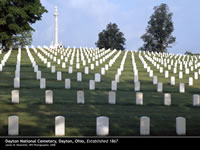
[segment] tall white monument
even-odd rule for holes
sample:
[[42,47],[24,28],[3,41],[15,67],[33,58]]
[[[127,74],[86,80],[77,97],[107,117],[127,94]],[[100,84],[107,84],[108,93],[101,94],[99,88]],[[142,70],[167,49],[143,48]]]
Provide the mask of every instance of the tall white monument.
[[58,9],[56,5],[54,9],[55,9],[54,18],[55,16],[55,39],[54,46],[57,47],[59,46],[58,39]]

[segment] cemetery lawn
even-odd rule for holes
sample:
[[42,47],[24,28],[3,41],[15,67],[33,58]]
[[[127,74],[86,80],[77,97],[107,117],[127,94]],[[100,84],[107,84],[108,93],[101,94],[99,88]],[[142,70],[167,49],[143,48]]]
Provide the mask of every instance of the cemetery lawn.
[[[0,75],[0,136],[8,136],[8,117],[12,115],[19,115],[19,136],[55,136],[55,116],[65,116],[65,136],[96,136],[96,117],[103,116],[109,117],[109,136],[139,136],[140,117],[145,116],[150,117],[150,132],[152,136],[171,136],[176,135],[176,117],[186,117],[187,136],[191,136],[200,135],[200,107],[193,107],[192,102],[193,94],[199,94],[200,90],[200,80],[194,80],[194,86],[188,87],[188,78],[195,76],[192,74],[186,76],[184,73],[184,79],[178,79],[178,73],[173,75],[173,70],[168,74],[176,76],[176,85],[170,86],[170,78],[164,79],[164,73],[161,74],[152,64],[151,67],[154,71],[154,75],[158,75],[158,81],[163,83],[163,92],[157,93],[157,86],[152,84],[152,79],[143,67],[142,63],[138,56],[138,52],[134,53],[139,75],[139,79],[141,83],[141,92],[143,92],[143,101],[144,105],[140,106],[136,105],[136,93],[134,90],[134,76],[132,64],[131,52],[128,52],[123,71],[118,84],[118,89],[116,93],[116,105],[108,104],[108,92],[111,91],[111,81],[115,79],[115,75],[121,63],[124,53],[123,51],[116,61],[106,74],[101,76],[101,82],[96,84],[96,91],[89,90],[89,80],[94,80],[94,74],[102,71],[101,67],[108,63],[110,59],[97,67],[93,70],[89,70],[89,75],[85,75],[83,66],[81,63],[81,69],[77,70],[75,64],[73,66],[73,74],[68,74],[69,61],[64,69],[51,60],[52,64],[56,65],[56,70],[62,71],[62,81],[56,81],[56,73],[51,73],[51,69],[47,67],[38,57],[31,48],[29,48],[42,73],[42,77],[46,78],[47,89],[40,89],[40,81],[36,79],[36,75],[25,49],[22,49],[21,68],[21,86],[19,90],[20,98],[20,104],[11,104],[11,91],[14,90],[13,85],[17,59],[18,50],[13,50]],[[53,90],[53,104],[49,105],[45,104],[45,90]],[[84,90],[85,94],[85,105],[77,104],[77,96],[76,94],[78,90]],[[172,106],[164,106],[164,93],[171,93],[172,101]],[[65,89],[65,78],[71,78],[71,90]],[[179,82],[185,83],[186,93],[179,93]],[[83,82],[77,82],[77,72],[82,72]],[[0,56],[1,61],[6,52],[3,52]],[[146,60],[149,66],[151,64]]]

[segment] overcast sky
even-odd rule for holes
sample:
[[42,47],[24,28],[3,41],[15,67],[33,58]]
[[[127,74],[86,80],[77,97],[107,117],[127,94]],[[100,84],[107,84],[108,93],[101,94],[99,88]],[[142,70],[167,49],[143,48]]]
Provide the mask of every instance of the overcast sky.
[[59,40],[66,46],[75,47],[95,47],[95,43],[98,38],[98,33],[105,29],[107,24],[111,22],[117,24],[120,29],[120,31],[124,33],[126,40],[126,49],[131,50],[136,50],[142,46],[143,42],[140,37],[144,34],[147,26],[149,19],[153,12],[153,7],[165,2],[169,7],[171,12],[173,12],[173,19],[175,30],[173,34],[177,39],[172,49],[169,49],[169,52],[176,53],[185,53],[186,50],[191,51],[195,53],[200,52],[200,0],[41,0],[42,3],[49,12],[43,15],[42,20],[33,25],[34,29],[36,30],[33,34],[33,45],[37,46],[50,45],[51,42],[54,41],[54,7],[58,5],[59,19]]

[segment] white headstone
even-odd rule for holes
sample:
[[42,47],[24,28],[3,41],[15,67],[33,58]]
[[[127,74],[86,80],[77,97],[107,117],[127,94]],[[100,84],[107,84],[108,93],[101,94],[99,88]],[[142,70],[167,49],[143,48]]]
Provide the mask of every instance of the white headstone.
[[105,75],[105,68],[101,68],[101,75]]
[[117,91],[117,83],[114,79],[111,84],[111,90],[113,91]]
[[51,73],[55,73],[56,70],[54,65],[53,67],[52,65],[51,69]]
[[20,88],[20,78],[18,77],[16,78],[14,78],[14,88]]
[[87,74],[89,74],[89,68],[87,67],[85,67],[84,73]]
[[164,96],[164,105],[169,106],[171,105],[171,94],[167,93],[165,93]]
[[55,136],[64,136],[65,134],[65,117],[61,116],[57,116],[56,118],[55,116]]
[[91,70],[94,70],[94,64],[91,64]]
[[177,72],[177,68],[174,68],[173,71],[174,74],[178,73]]
[[163,92],[163,83],[160,83],[160,81],[157,85],[157,92]]
[[105,65],[105,70],[108,70],[109,68],[108,64]]
[[170,84],[173,85],[175,85],[175,77],[173,76],[171,76]]
[[189,74],[189,68],[186,68],[185,70],[185,74]]
[[48,104],[53,104],[53,91],[49,90],[46,90],[45,93],[45,103]]
[[3,71],[3,67],[1,63],[0,66],[0,71]]
[[50,68],[51,66],[51,62],[47,62],[47,68]]
[[17,90],[12,90],[11,94],[12,96],[12,101],[11,99],[12,103],[19,103],[19,91]]
[[41,79],[41,71],[37,71],[36,75],[36,79],[39,80]]
[[150,119],[151,118],[144,116],[140,118],[140,135],[145,136],[150,135]]
[[149,73],[149,77],[153,77],[153,70],[150,70]]
[[94,80],[90,80],[89,83],[89,90],[95,90],[95,81]]
[[101,75],[98,73],[96,73],[95,76],[95,82],[101,82]]
[[77,91],[77,104],[84,104],[84,91]]
[[77,63],[76,65],[76,69],[80,69],[80,63]]
[[46,79],[45,78],[41,78],[40,81],[40,89],[45,89],[46,87]]
[[194,95],[193,96],[193,106],[200,106],[200,96],[196,94]]
[[19,117],[17,116],[9,116],[8,119],[8,135],[13,136],[19,135]]
[[179,72],[179,79],[182,79],[183,77],[183,72]]
[[69,79],[65,79],[65,89],[70,89],[71,87],[71,80]]
[[110,91],[109,94],[109,99],[108,97],[109,101],[109,104],[116,104],[116,93],[112,91]]
[[136,95],[136,105],[143,105],[143,93],[141,92],[137,92]]
[[59,64],[60,66],[61,61],[59,58],[57,61],[58,66]]
[[82,81],[82,73],[81,72],[77,72],[77,81]]
[[66,63],[64,62],[62,62],[62,68],[66,68]]
[[198,78],[198,72],[195,72],[194,75],[194,79],[197,80]]
[[108,117],[100,116],[102,117],[97,117],[96,120],[96,135],[99,136],[105,136],[109,135],[109,118]]
[[163,73],[163,67],[160,67],[160,71],[159,69],[160,73]]
[[153,76],[153,83],[155,86],[158,82],[158,80],[157,76]]
[[140,82],[135,82],[134,85],[134,90],[136,91],[140,91]]
[[73,73],[73,70],[72,66],[69,66],[68,71],[69,74]]
[[62,72],[57,72],[57,80],[60,81],[62,80]]
[[185,135],[186,133],[186,119],[182,117],[177,117],[176,120],[176,134],[179,135]]
[[36,64],[34,67],[34,72],[37,72],[38,70],[38,66]]
[[189,77],[189,86],[193,86],[193,78],[191,77]]
[[169,71],[165,71],[165,78],[168,78],[169,76]]
[[139,80],[139,76],[138,75],[134,75],[134,82],[138,82]]
[[115,76],[115,80],[118,84],[120,81],[120,75],[116,74]]
[[185,87],[184,83],[180,83],[179,86],[179,92],[181,93],[185,93]]

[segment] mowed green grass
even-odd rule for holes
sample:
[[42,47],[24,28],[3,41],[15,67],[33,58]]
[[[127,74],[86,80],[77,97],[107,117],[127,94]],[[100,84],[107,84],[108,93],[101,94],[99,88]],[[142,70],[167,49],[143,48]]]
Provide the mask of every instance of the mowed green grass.
[[[68,74],[69,61],[65,70],[51,60],[52,64],[56,66],[56,70],[62,71],[63,81],[56,81],[56,73],[51,73],[51,71],[37,56],[31,48],[30,50],[38,65],[42,73],[42,77],[46,77],[47,88],[45,88],[53,91],[54,96],[52,105],[45,104],[45,90],[39,88],[41,83],[36,78],[36,74],[29,59],[25,49],[23,49],[21,63],[21,88],[19,89],[20,95],[20,104],[11,104],[11,91],[14,90],[13,85],[13,81],[15,73],[18,50],[13,50],[2,72],[0,72],[0,136],[8,136],[8,115],[19,115],[19,135],[24,136],[55,136],[55,116],[64,116],[66,128],[65,136],[96,136],[96,117],[103,116],[109,117],[109,135],[114,136],[139,136],[140,116],[146,116],[150,117],[151,131],[151,136],[169,136],[176,135],[176,117],[185,117],[187,122],[187,135],[191,136],[200,135],[200,107],[192,107],[192,98],[193,94],[199,94],[200,90],[200,80],[194,80],[194,86],[188,87],[188,77],[193,75],[184,75],[184,79],[178,79],[178,74],[173,74],[172,70],[169,75],[176,75],[176,86],[170,86],[170,78],[164,79],[164,73],[160,74],[158,70],[146,60],[154,71],[154,75],[158,75],[158,80],[164,84],[164,90],[161,94],[157,92],[157,86],[152,84],[152,80],[144,68],[138,56],[140,53],[134,53],[137,66],[139,73],[139,79],[141,83],[141,91],[144,95],[144,106],[136,106],[136,92],[134,91],[133,74],[131,52],[128,53],[118,87],[117,96],[117,105],[112,105],[108,104],[108,93],[111,89],[111,81],[114,80],[124,54],[123,52],[105,75],[101,77],[101,83],[96,83],[96,91],[89,91],[89,80],[94,79],[94,74],[101,71],[101,67],[108,63],[110,59],[106,60],[107,61],[94,69],[96,70],[90,70],[89,76],[84,74],[84,69],[81,61],[81,69],[77,70],[75,66],[76,59],[74,59],[73,74]],[[84,90],[85,94],[85,105],[76,104],[77,93],[78,90]],[[172,97],[172,105],[168,107],[164,105],[164,93],[171,93]],[[68,90],[64,88],[64,78],[70,78],[72,88]],[[179,93],[179,83],[182,82],[186,84],[186,92],[182,94]],[[83,82],[76,82],[77,72],[83,72]],[[1,61],[6,52],[0,55]],[[118,53],[116,51],[112,57]]]

